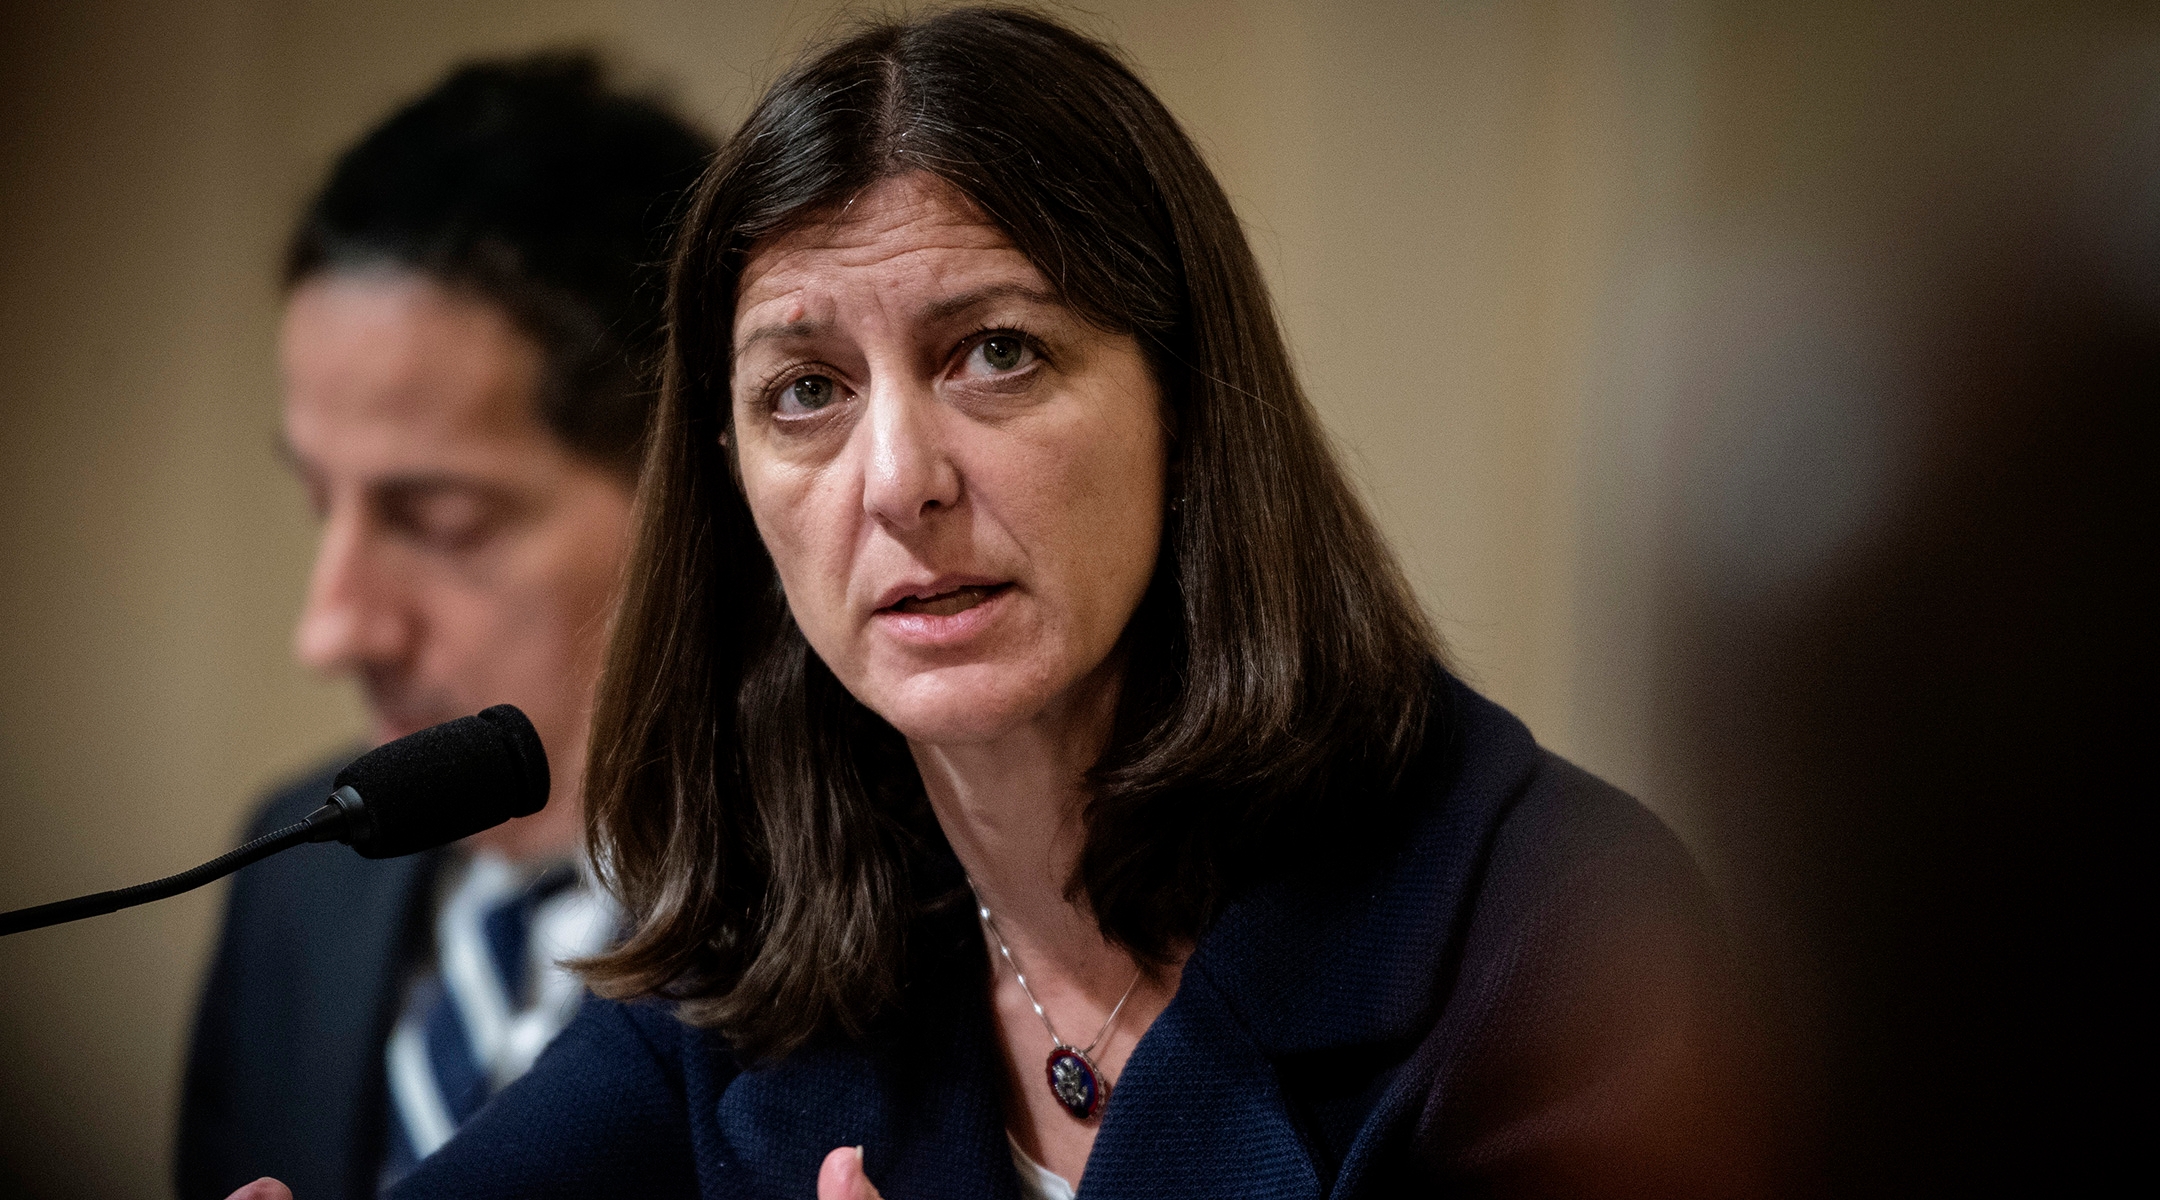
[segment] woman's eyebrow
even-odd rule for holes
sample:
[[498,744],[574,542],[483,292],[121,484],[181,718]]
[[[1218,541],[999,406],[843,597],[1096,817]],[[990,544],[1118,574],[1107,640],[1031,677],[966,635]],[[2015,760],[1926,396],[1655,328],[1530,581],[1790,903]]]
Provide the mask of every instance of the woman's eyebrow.
[[[932,302],[923,311],[924,320],[942,321],[994,301],[1016,299],[1039,305],[1057,305],[1058,298],[1046,289],[1019,282],[1003,282],[980,287]],[[832,328],[832,322],[804,319],[760,326],[743,334],[736,344],[738,353],[762,341],[803,339],[813,337]]]
[[804,319],[796,321],[772,324],[759,327],[745,334],[738,342],[737,350],[745,349],[761,341],[809,338],[829,327],[829,323]]
[[1045,289],[1018,282],[1004,282],[984,286],[933,302],[924,309],[924,316],[931,321],[942,321],[993,301],[1009,299],[1018,299],[1036,304],[1053,305],[1058,303],[1057,297]]

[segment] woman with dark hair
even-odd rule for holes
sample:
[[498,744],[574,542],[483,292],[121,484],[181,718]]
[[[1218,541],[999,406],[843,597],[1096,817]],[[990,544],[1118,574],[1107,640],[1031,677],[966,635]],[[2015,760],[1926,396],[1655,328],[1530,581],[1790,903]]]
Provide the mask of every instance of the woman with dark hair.
[[1724,955],[1707,893],[1677,842],[1632,800],[1539,749],[1521,724],[1453,679],[1392,557],[1347,483],[1296,380],[1256,265],[1224,193],[1169,113],[1109,50],[1037,15],[963,8],[865,30],[811,57],[771,88],[703,181],[674,260],[668,387],[645,466],[641,539],[595,723],[588,790],[592,851],[634,922],[627,940],[585,966],[600,995],[538,1064],[401,1185],[396,1195],[876,1196],[1057,1195],[1084,1180],[1089,1195],[1714,1194],[1738,1189],[1743,1161],[1712,1083],[1723,1061]]

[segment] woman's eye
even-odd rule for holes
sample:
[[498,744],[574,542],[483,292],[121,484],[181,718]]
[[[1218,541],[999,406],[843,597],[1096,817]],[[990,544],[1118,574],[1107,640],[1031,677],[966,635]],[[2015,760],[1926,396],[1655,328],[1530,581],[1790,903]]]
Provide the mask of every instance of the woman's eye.
[[810,375],[796,378],[782,388],[775,408],[782,416],[800,416],[815,412],[831,404],[837,393],[836,383],[830,378],[820,375]]
[[979,361],[988,373],[1008,373],[1032,364],[1035,353],[1021,337],[1005,334],[995,334],[979,342],[970,357]]

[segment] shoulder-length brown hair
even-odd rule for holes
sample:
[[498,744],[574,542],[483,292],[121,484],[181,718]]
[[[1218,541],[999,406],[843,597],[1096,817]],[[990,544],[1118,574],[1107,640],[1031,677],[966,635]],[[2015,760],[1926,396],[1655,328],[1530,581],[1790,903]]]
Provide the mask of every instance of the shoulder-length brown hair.
[[1161,961],[1195,939],[1228,899],[1261,876],[1373,850],[1364,819],[1385,810],[1428,722],[1437,645],[1390,553],[1342,473],[1294,373],[1257,265],[1225,194],[1176,120],[1110,49],[1036,14],[969,7],[868,28],[806,59],[769,90],[702,181],[673,260],[667,384],[644,473],[640,538],[597,707],[587,788],[591,845],[635,923],[625,942],[586,967],[604,995],[673,997],[688,1020],[718,1026],[744,1053],[780,1054],[823,1031],[858,1034],[897,994],[909,928],[932,901],[928,865],[946,852],[899,734],[845,692],[799,633],[729,466],[731,338],[738,277],[758,245],[898,174],[924,170],[952,184],[1003,230],[1080,315],[1139,340],[1174,416],[1166,530],[1155,578],[1125,636],[1126,674],[1114,734],[1090,777],[1085,843],[1067,893],[1088,905],[1106,935],[1146,960]]

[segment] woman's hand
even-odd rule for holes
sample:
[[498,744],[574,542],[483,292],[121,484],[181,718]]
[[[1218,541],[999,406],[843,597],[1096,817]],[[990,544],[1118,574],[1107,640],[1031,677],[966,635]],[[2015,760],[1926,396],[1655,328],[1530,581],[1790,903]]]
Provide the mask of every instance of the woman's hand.
[[[818,1177],[817,1200],[882,1200],[879,1192],[871,1183],[864,1172],[862,1149],[857,1146],[836,1148],[824,1160]],[[267,1193],[260,1196],[234,1197],[229,1200],[289,1200],[289,1195],[277,1196]]]
[[[274,1178],[264,1177],[243,1186],[230,1195],[226,1200],[294,1200],[290,1189]],[[820,1200],[824,1200],[822,1190]],[[843,1193],[852,1197],[853,1193]]]

